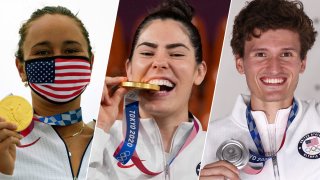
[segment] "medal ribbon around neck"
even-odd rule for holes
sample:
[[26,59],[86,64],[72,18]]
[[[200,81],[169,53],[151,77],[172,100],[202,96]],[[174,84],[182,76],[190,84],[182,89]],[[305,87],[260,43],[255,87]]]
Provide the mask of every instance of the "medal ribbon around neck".
[[[250,155],[249,162],[255,164],[261,164],[256,167],[251,167],[248,165],[243,169],[245,173],[252,174],[257,174],[261,172],[267,160],[271,158],[270,156],[266,156],[264,150],[258,130],[255,122],[253,117],[251,113],[251,102],[249,102],[246,111],[247,124],[249,129],[252,140],[253,140],[258,151],[258,153],[256,153],[250,149],[249,150]],[[277,151],[278,152],[282,147],[285,141],[286,133],[286,132],[288,128],[291,124],[296,116],[298,111],[298,105],[297,101],[293,98],[293,103],[288,118],[286,128],[280,147]]]
[[[81,121],[82,121],[82,113],[81,106],[80,108],[62,113],[51,116],[41,116],[34,114],[31,124],[24,130],[19,133],[25,137],[30,134],[34,127],[34,121],[36,121],[44,123],[49,125],[62,126],[66,126],[77,123]],[[40,136],[38,139],[33,142],[29,144],[19,146],[17,147],[23,148],[28,147],[35,144],[36,143],[40,140]]]
[[[116,160],[125,165],[131,158],[131,160],[141,172],[148,175],[155,176],[163,172],[165,170],[158,172],[154,172],[150,171],[147,167],[145,167],[137,153],[135,149],[137,144],[140,120],[139,115],[139,103],[137,100],[137,91],[133,90],[126,95],[125,100],[125,111],[126,131],[125,140],[121,142],[115,151],[113,155]],[[185,141],[172,156],[168,159],[165,171],[174,160],[192,141],[196,136],[199,130],[199,125],[193,117],[193,127]]]

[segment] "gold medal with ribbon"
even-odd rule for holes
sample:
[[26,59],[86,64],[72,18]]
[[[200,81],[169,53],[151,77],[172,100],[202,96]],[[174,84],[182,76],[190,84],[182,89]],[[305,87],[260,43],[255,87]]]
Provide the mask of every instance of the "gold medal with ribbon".
[[28,127],[32,120],[33,114],[33,109],[30,103],[24,98],[20,96],[13,95],[9,95],[0,101],[0,117],[4,118],[7,121],[17,125],[17,127],[18,127],[16,131],[18,132],[22,131]]

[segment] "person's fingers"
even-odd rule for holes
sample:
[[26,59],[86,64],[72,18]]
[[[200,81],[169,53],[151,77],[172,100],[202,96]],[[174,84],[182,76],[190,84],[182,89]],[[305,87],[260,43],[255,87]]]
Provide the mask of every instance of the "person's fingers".
[[237,167],[230,163],[226,161],[217,161],[217,162],[206,165],[203,169],[216,167],[223,166],[229,169],[235,173],[239,175],[239,169],[238,171]]
[[12,137],[9,137],[4,140],[0,143],[0,147],[6,149],[10,147],[10,146],[14,144],[18,146],[19,146],[21,145],[20,140],[19,138],[14,137],[10,136]]
[[2,121],[1,123],[0,121],[0,131],[1,129],[16,130],[17,129],[17,125],[13,123],[7,122]]
[[114,104],[119,105],[120,101],[122,100],[124,96],[128,91],[127,89],[121,87],[117,89],[114,93],[112,97],[111,96],[108,102],[107,100],[107,103],[105,104],[110,105]]
[[208,169],[202,169],[200,173],[200,176],[203,177],[214,177],[218,178],[220,177],[227,178],[231,180],[239,180],[239,176],[229,169],[223,166],[219,166],[221,167],[216,167]]
[[105,84],[108,86],[117,85],[122,82],[125,81],[127,81],[127,77],[117,76],[119,77],[111,77],[107,76],[105,79]]
[[117,104],[118,105],[124,96],[128,91],[127,89],[120,87],[111,95],[113,96],[111,96],[105,91],[104,90],[104,95],[102,96],[101,103],[100,103],[103,107],[103,105],[110,106],[114,104]]
[[0,142],[1,142],[5,139],[9,137],[15,137],[19,139],[22,139],[23,137],[23,136],[14,131],[6,129],[0,129]]
[[201,171],[200,174],[201,177],[214,177],[218,179],[222,177],[225,178],[232,180],[238,180],[239,178],[239,171],[235,166],[228,162],[224,161],[220,161],[206,165]]
[[207,176],[218,175],[222,175],[228,177],[228,178],[233,179],[237,177],[239,175],[235,173],[231,170],[224,166],[217,166],[215,167],[204,169],[202,169],[200,173],[202,177],[203,176]]
[[106,86],[106,83],[103,88],[103,91],[101,99],[101,105],[104,104],[105,104],[109,101],[109,97],[108,90]]
[[[118,90],[122,88],[118,86],[119,84],[120,83],[127,80],[127,77],[108,77],[108,75],[105,79],[105,84],[103,90],[103,94],[101,100],[101,105],[112,105],[113,103],[117,103],[118,97],[113,98],[115,93],[117,93],[116,96],[120,96],[122,99],[124,90]],[[126,94],[126,91],[125,92]]]
[[212,175],[214,176],[207,176],[203,177],[203,176],[198,179],[200,180],[225,180],[227,179],[223,176],[218,176]]

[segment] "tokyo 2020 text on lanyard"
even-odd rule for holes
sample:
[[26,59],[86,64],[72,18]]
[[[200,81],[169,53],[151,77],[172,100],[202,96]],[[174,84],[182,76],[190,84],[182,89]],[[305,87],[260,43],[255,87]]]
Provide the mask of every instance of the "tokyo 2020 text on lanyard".
[[[140,120],[139,115],[139,103],[136,97],[138,92],[133,90],[128,93],[125,98],[125,109],[126,131],[125,140],[121,142],[115,151],[113,156],[117,159],[120,163],[125,164],[131,159],[131,160],[141,172],[148,175],[155,176],[165,171],[154,172],[150,171],[147,167],[145,167],[138,155],[135,149],[137,144]],[[187,138],[185,140],[180,146],[177,151],[172,153],[172,154],[167,161],[166,170],[174,160],[192,141],[195,137],[199,130],[199,125],[196,120],[193,119],[193,127]]]

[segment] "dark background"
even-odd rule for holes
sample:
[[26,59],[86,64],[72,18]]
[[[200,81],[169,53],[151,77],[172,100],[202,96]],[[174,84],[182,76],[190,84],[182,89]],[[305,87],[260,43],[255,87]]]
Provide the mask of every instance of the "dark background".
[[[207,64],[208,69],[206,77],[203,83],[199,87],[194,87],[192,96],[189,102],[190,111],[200,120],[204,129],[206,130],[210,113],[216,78],[220,57],[226,23],[230,2],[230,0],[189,0],[188,2],[195,8],[195,16],[193,20],[194,23],[198,28],[201,35],[203,48],[203,57]],[[107,76],[126,76],[124,64],[128,56],[134,31],[144,16],[160,3],[163,1],[159,0],[120,0],[111,48],[107,71]],[[119,112],[119,119],[122,119],[122,112]]]

